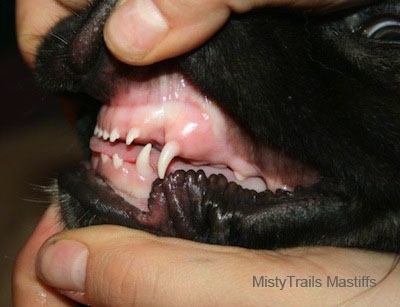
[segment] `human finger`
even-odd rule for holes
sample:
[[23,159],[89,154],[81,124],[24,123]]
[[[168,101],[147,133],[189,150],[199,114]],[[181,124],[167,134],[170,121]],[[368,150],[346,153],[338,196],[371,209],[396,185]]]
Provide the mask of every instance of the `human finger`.
[[13,306],[52,306],[56,307],[67,306],[74,306],[74,303],[61,294],[45,284],[38,278],[35,269],[35,261],[36,255],[41,245],[50,237],[61,230],[58,215],[58,211],[57,207],[53,205],[46,212],[37,226],[35,230],[26,244],[19,254],[15,262],[13,274]]
[[[233,247],[225,247],[198,243],[179,239],[161,238],[145,233],[116,226],[98,226],[61,233],[45,244],[39,253],[37,260],[38,272],[44,282],[76,300],[91,305],[134,306],[230,306],[291,305],[295,304],[307,306],[318,304],[334,305],[351,301],[352,303],[395,302],[400,273],[398,268],[385,279],[381,281],[391,267],[394,257],[390,255],[354,250],[331,248],[294,249],[276,252],[268,251],[257,251]],[[334,284],[335,277],[348,281],[367,275],[369,284],[365,283],[356,287],[341,287]],[[270,280],[286,280],[285,285],[273,283],[268,286],[259,286],[261,277]],[[331,284],[327,284],[330,277]]]
[[104,34],[105,41],[110,51],[121,61],[131,65],[146,65],[182,54],[191,50],[200,45],[218,31],[227,20],[232,12],[243,13],[262,6],[283,6],[296,8],[304,10],[327,11],[332,9],[354,5],[367,2],[369,0],[254,0],[250,1],[236,0],[205,0],[200,3],[196,0],[121,0],[105,25]]

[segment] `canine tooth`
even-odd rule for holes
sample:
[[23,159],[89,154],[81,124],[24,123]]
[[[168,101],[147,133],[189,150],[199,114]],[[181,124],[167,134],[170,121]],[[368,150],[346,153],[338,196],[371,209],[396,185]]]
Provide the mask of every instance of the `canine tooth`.
[[126,139],[126,144],[128,145],[132,144],[133,141],[138,137],[140,133],[139,134],[139,129],[137,128],[131,128],[128,133]]
[[120,136],[118,130],[115,128],[114,128],[111,133],[110,136],[110,142],[115,142],[118,138],[119,140]]
[[246,177],[239,173],[240,172],[234,171],[234,175],[235,177],[238,181],[242,181],[246,179]]
[[98,125],[96,125],[94,130],[93,135],[97,136],[99,131],[99,129]]
[[150,158],[150,154],[152,147],[153,146],[149,143],[142,149],[138,156],[136,160],[136,168],[139,174],[144,177],[149,176],[153,173],[153,169],[151,168],[149,160]]
[[160,179],[164,179],[166,172],[167,169],[170,163],[175,156],[177,156],[180,150],[179,145],[178,143],[171,141],[173,142],[168,142],[164,147],[161,152],[158,163],[158,175]]
[[123,159],[119,157],[120,156],[116,153],[112,156],[113,162],[113,164],[116,169],[117,169],[122,166],[123,163]]
[[102,138],[105,140],[107,140],[108,139],[110,135],[109,134],[105,129],[103,132]]
[[108,162],[110,158],[109,156],[103,153],[101,153],[101,161],[104,163]]

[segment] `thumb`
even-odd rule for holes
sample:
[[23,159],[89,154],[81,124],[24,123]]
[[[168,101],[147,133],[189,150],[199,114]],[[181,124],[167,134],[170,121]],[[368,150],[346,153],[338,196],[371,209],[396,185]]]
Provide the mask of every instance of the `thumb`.
[[227,20],[231,12],[243,13],[262,6],[280,6],[295,7],[308,10],[314,7],[316,11],[322,11],[364,3],[372,0],[253,0],[249,1],[237,0],[204,0],[200,2],[196,0],[120,0],[117,6],[105,25],[104,32],[104,39],[108,48],[114,56],[124,63],[132,65],[146,65],[182,54],[191,50],[200,45],[218,31]]
[[[400,269],[396,269],[388,276],[384,277],[392,265],[394,256],[360,251],[330,248],[298,249],[276,252],[247,250],[241,248],[217,246],[170,238],[160,238],[142,232],[115,226],[95,226],[60,233],[48,241],[39,252],[36,262],[37,273],[46,284],[59,289],[63,294],[78,302],[95,306],[239,306],[294,305],[306,306],[319,304],[323,302],[327,305],[335,305],[355,299],[359,303],[381,302],[383,292],[385,303],[394,302],[397,298]],[[361,275],[379,283],[379,287],[357,288],[349,287],[330,288],[325,282],[328,276],[336,276],[348,280]],[[310,285],[305,288],[295,280],[311,279],[320,281],[320,285]],[[261,277],[273,283],[259,287]],[[286,281],[278,284],[277,280]]]
[[254,295],[250,296],[248,291],[253,291],[249,275],[241,276],[240,264],[249,262],[251,258],[260,257],[239,248],[225,248],[170,238],[160,238],[141,232],[114,226],[96,226],[60,233],[46,242],[38,254],[36,262],[37,275],[47,284],[58,289],[62,293],[72,299],[81,303],[96,306],[213,306],[217,301],[219,305],[259,305],[262,301]]
[[145,65],[186,52],[198,46],[218,30],[228,18],[230,13],[229,7],[221,1],[202,1],[201,4],[196,0],[121,0],[106,23],[104,31],[104,39],[109,50],[121,61],[132,65]]

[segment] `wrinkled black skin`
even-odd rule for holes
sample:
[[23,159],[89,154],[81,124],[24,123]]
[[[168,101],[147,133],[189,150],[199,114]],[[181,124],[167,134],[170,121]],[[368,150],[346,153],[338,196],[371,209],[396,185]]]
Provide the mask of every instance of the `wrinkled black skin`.
[[[44,88],[56,92],[83,92],[101,101],[107,101],[117,84],[135,78],[145,78],[148,71],[162,70],[171,66],[178,67],[206,94],[216,100],[254,140],[311,165],[323,176],[322,182],[316,186],[272,201],[260,196],[256,202],[253,195],[240,198],[238,192],[226,192],[227,185],[207,182],[204,186],[192,183],[197,177],[192,174],[173,173],[163,181],[154,183],[153,197],[176,199],[167,201],[164,220],[157,229],[142,221],[151,220],[151,216],[128,208],[109,191],[107,185],[98,183],[95,175],[74,170],[61,176],[60,183],[62,198],[63,216],[68,226],[76,227],[102,223],[115,223],[145,230],[156,234],[176,236],[204,242],[243,246],[253,248],[274,248],[307,245],[325,245],[359,247],[376,250],[400,252],[400,43],[398,39],[380,40],[364,37],[362,27],[373,20],[388,15],[400,20],[400,1],[392,0],[322,16],[307,16],[284,10],[264,9],[231,18],[224,28],[201,47],[181,57],[143,68],[125,66],[109,54],[100,35],[92,35],[93,19],[100,25],[105,21],[116,0],[96,0],[89,9],[62,22],[47,36],[39,50],[36,66],[37,79]],[[187,200],[186,193],[196,190],[198,200]],[[81,47],[80,38],[89,42],[89,48]],[[88,121],[84,121],[84,131],[92,131]],[[114,213],[106,203],[117,202]],[[60,42],[59,37],[70,43]]]

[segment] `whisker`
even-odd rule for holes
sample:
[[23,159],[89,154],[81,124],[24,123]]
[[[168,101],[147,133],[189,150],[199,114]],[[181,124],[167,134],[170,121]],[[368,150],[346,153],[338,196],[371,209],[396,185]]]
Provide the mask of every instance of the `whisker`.
[[50,33],[51,36],[57,39],[66,45],[68,45],[68,41],[66,39],[59,35],[54,33]]

